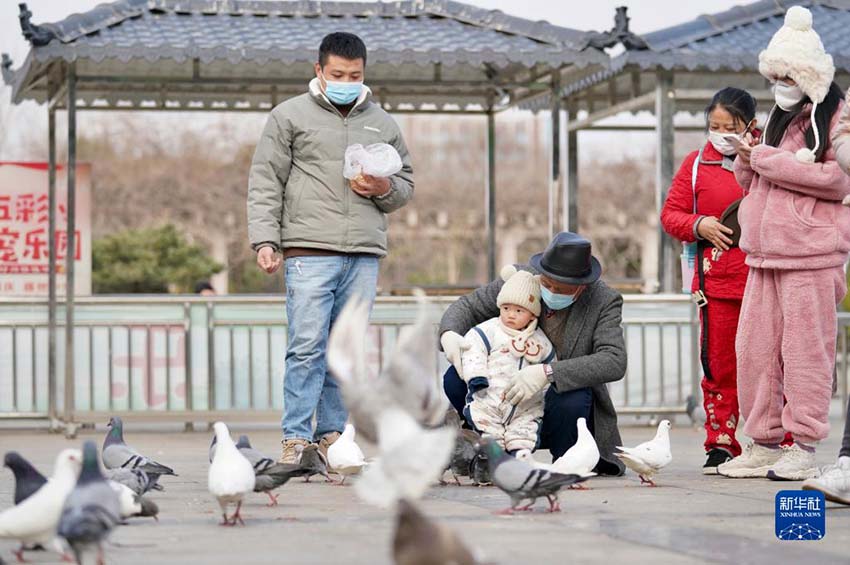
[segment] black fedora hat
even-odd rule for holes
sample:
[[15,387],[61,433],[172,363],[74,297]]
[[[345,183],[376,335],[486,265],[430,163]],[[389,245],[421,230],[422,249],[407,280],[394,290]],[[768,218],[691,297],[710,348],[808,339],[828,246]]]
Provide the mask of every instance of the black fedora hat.
[[572,232],[561,232],[554,237],[544,252],[533,255],[529,262],[531,266],[545,276],[559,282],[576,285],[584,285],[592,283],[599,279],[602,270],[600,262],[592,255],[590,241]]

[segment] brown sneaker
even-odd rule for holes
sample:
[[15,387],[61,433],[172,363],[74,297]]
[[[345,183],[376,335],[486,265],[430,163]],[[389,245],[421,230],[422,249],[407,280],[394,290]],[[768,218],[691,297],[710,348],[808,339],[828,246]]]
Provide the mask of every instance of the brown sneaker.
[[319,451],[323,458],[327,463],[327,456],[328,448],[334,443],[338,440],[341,435],[339,432],[331,432],[324,435],[320,440],[318,444],[319,446]]
[[283,445],[282,454],[278,461],[279,463],[288,464],[298,464],[300,460],[301,451],[311,443],[305,439],[295,438],[281,441],[282,445]]

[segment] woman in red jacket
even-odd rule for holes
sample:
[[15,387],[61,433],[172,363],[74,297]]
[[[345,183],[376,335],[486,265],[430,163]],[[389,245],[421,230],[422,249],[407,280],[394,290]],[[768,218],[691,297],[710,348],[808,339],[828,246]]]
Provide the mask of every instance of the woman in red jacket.
[[741,453],[741,447],[735,436],[739,415],[737,388],[735,338],[748,271],[744,253],[730,240],[733,230],[719,222],[723,212],[733,203],[743,197],[743,190],[736,180],[733,171],[737,142],[754,132],[756,101],[748,92],[728,86],[716,93],[705,112],[709,136],[703,148],[688,154],[674,178],[661,213],[661,222],[666,232],[686,245],[701,241],[696,260],[702,262],[704,284],[700,284],[699,269],[695,269],[692,281],[683,281],[683,286],[690,286],[694,292],[701,291],[704,295],[700,309],[702,325],[701,356],[704,375],[702,386],[704,400],[707,460],[703,468],[704,474],[717,474],[717,466]]

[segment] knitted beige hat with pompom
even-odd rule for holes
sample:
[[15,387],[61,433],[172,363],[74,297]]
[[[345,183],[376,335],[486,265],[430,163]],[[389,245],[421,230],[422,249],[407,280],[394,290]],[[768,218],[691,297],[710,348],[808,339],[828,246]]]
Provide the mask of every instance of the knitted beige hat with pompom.
[[527,271],[519,271],[512,265],[505,265],[500,272],[501,277],[505,282],[497,297],[497,304],[500,308],[503,304],[512,304],[520,306],[532,312],[535,316],[539,316],[541,312],[541,296],[539,277]]

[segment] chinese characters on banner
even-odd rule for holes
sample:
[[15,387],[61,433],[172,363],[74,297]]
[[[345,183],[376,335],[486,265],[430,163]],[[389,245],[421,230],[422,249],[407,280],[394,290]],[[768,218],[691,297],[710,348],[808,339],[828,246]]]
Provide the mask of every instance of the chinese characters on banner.
[[[48,246],[48,171],[46,163],[12,163],[0,161],[0,296],[47,296],[48,290],[49,257]],[[75,295],[91,295],[91,248],[90,164],[78,164],[76,179],[76,220],[73,256],[75,261]],[[69,253],[67,228],[67,169],[60,166],[57,170],[56,187],[57,199],[56,230],[53,235],[57,252],[57,295],[65,295],[65,261]]]

